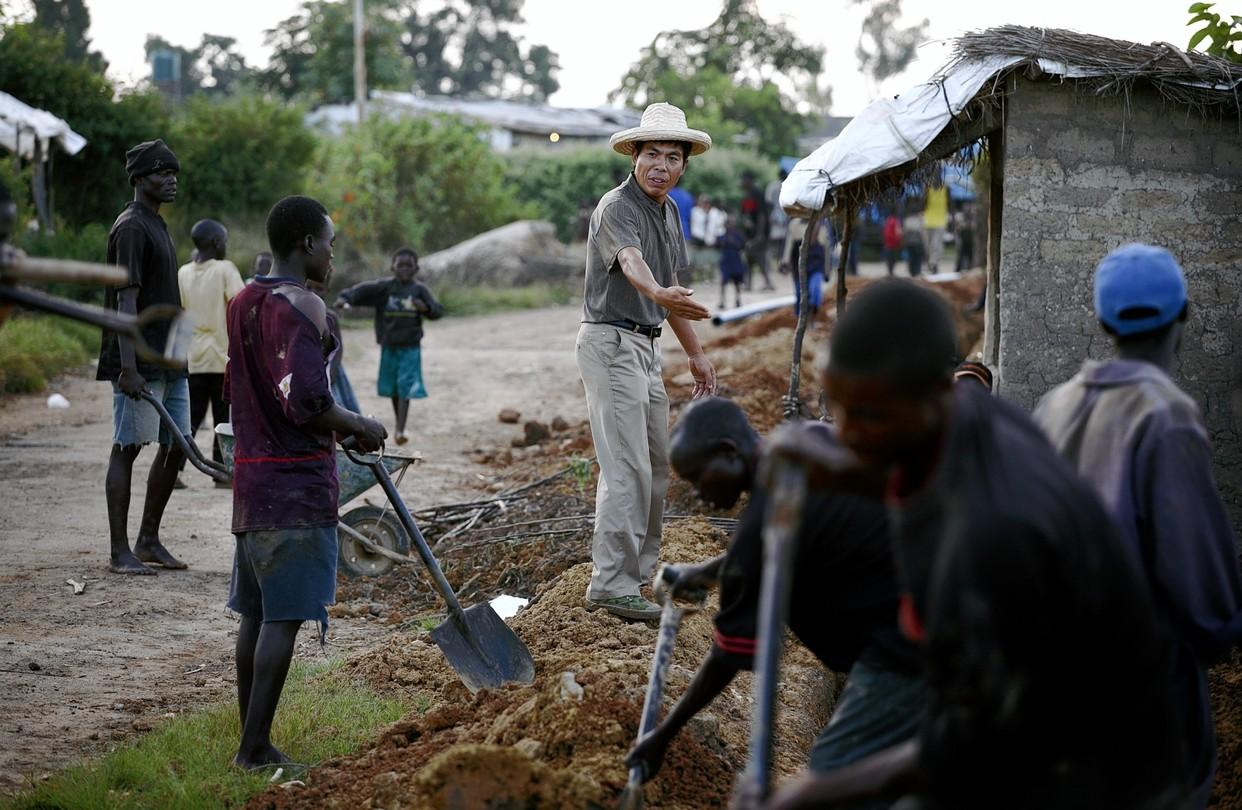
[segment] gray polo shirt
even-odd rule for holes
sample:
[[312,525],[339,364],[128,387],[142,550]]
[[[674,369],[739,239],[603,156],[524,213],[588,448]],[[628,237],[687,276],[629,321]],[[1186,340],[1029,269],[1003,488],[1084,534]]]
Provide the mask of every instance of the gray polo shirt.
[[644,194],[632,173],[624,183],[605,194],[596,207],[590,222],[585,277],[583,322],[600,323],[624,319],[647,325],[661,324],[668,315],[667,310],[639,293],[625,277],[616,257],[623,248],[633,246],[640,250],[657,283],[665,287],[676,284],[676,273],[689,264],[678,208],[667,196],[663,205]]

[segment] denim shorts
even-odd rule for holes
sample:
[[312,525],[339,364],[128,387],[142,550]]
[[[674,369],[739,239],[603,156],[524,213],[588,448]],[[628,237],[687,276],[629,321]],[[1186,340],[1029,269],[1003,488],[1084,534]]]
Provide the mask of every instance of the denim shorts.
[[266,622],[315,620],[320,626],[320,643],[325,643],[328,624],[327,606],[335,603],[335,596],[338,549],[337,526],[307,528],[295,528],[237,533],[228,607],[244,617]]
[[[148,444],[156,441],[164,445],[172,445],[175,439],[163,423],[154,407],[144,399],[133,399],[121,392],[117,384],[113,382],[114,443],[123,447]],[[188,381],[184,376],[173,380],[147,380],[147,388],[165,407],[182,435],[190,435],[190,409]]]

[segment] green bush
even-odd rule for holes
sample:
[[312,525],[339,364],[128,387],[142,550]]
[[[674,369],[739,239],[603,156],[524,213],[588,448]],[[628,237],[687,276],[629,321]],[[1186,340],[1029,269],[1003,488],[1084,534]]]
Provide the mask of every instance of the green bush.
[[[562,241],[575,239],[581,201],[588,201],[592,209],[601,196],[624,180],[630,170],[630,160],[602,146],[575,146],[562,149],[518,150],[505,157],[507,180],[515,190],[518,200],[534,207],[536,217],[553,222]],[[691,159],[680,185],[696,197],[706,194],[719,205],[735,210],[742,196],[741,175],[748,170],[753,173],[760,188],[776,175],[775,166],[764,158],[747,150],[719,148]]]
[[375,115],[361,126],[349,129],[342,136],[322,140],[308,184],[310,194],[325,203],[338,227],[338,241],[346,250],[338,252],[348,275],[351,252],[356,256],[369,251],[384,254],[406,243],[426,254],[458,243],[472,236],[529,215],[529,209],[519,204],[504,180],[504,165],[482,139],[482,130],[450,117],[420,118],[391,120]]
[[[41,231],[26,231],[14,241],[31,256],[103,263],[106,259],[108,226],[100,224],[89,224],[79,228],[62,227],[51,234]],[[104,300],[103,286],[61,283],[57,282],[45,285],[46,292],[87,303],[102,304]]]
[[100,338],[98,330],[93,327],[58,317],[18,316],[10,319],[0,327],[0,391],[7,394],[40,392],[46,387],[47,379],[84,364],[97,353]]
[[174,242],[189,244],[188,231],[193,222],[203,218],[256,218],[261,226],[268,209],[283,196],[303,192],[305,174],[315,150],[316,138],[303,124],[303,111],[297,107],[246,95],[217,102],[196,96],[178,111],[167,139],[181,163],[177,204],[171,208]]

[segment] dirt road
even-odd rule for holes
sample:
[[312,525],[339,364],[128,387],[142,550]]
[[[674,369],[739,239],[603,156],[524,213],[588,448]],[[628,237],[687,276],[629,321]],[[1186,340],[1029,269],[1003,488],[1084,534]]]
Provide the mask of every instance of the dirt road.
[[[23,776],[54,770],[150,727],[166,715],[184,712],[231,695],[233,687],[231,652],[237,621],[225,610],[232,554],[230,493],[191,470],[186,475],[190,488],[174,492],[161,532],[168,546],[191,565],[188,572],[165,572],[154,578],[126,578],[108,574],[103,481],[111,437],[110,387],[85,376],[60,381],[53,387],[72,402],[68,410],[48,410],[44,396],[12,398],[0,405],[0,617],[0,790],[12,790]],[[444,320],[427,327],[424,366],[430,397],[411,406],[411,446],[422,451],[426,462],[408,475],[401,490],[412,509],[474,496],[494,472],[469,460],[473,447],[504,445],[517,430],[495,419],[501,407],[517,406],[526,418],[579,420],[586,415],[572,351],[580,309],[567,307],[513,314]],[[346,331],[346,366],[364,409],[391,423],[391,407],[373,394],[379,354],[368,328]],[[380,643],[388,632],[381,623],[360,618],[333,619],[327,655],[339,655]],[[320,656],[313,632],[302,633],[299,656]],[[140,492],[153,451],[147,449],[136,464],[136,492]],[[131,513],[131,533],[136,531],[142,499],[136,494]],[[85,593],[74,597],[69,578],[87,583]]]

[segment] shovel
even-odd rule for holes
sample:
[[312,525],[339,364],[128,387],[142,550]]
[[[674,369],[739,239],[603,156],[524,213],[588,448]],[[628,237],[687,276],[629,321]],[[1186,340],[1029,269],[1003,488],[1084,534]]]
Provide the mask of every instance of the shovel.
[[806,476],[802,466],[776,459],[763,531],[763,566],[758,608],[754,678],[754,694],[748,763],[735,788],[735,807],[759,807],[767,797],[769,791],[780,658],[789,599],[791,568],[806,490]]
[[[676,580],[679,570],[674,566],[666,565],[661,567],[653,587],[653,594],[662,607],[661,620],[637,737],[637,741],[641,741],[656,727],[662,699],[667,672],[679,626],[684,615],[701,609],[703,603],[688,607],[677,606],[669,589]],[[619,810],[640,810],[644,807],[643,780],[642,768],[636,767],[630,769],[627,783],[620,797]]]
[[527,647],[489,604],[485,603],[463,609],[408,509],[399,495],[381,458],[365,457],[355,453],[356,445],[351,438],[341,445],[351,460],[370,469],[379,483],[428,570],[436,588],[448,606],[448,618],[431,632],[431,636],[472,694],[481,689],[496,688],[506,683],[531,684],[534,679],[534,661]]

